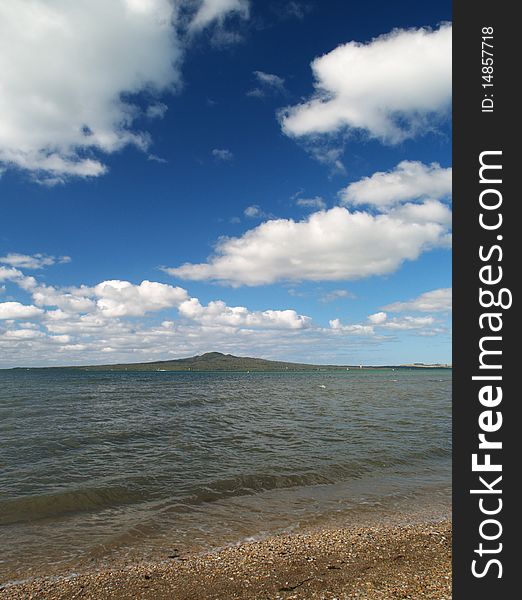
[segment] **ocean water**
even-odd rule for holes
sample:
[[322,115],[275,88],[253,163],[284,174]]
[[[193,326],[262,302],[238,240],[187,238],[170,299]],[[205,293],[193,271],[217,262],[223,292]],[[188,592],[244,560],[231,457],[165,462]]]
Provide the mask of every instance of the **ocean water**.
[[451,470],[451,370],[356,370],[332,372],[268,373],[88,372],[69,370],[0,370],[0,582],[110,561],[165,558],[188,549],[201,549],[310,524],[332,517],[348,522],[368,513],[386,513],[420,501],[439,506],[449,506]]

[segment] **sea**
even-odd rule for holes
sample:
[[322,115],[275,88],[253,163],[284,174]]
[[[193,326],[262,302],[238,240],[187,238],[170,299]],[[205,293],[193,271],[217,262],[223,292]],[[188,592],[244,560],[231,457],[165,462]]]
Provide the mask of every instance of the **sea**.
[[451,370],[435,368],[289,372],[177,372],[86,371],[66,369],[0,370],[0,583],[124,562],[173,559],[189,551],[201,551],[332,521],[349,526],[367,517],[380,518],[419,506],[427,507],[437,516],[448,512],[451,500]]

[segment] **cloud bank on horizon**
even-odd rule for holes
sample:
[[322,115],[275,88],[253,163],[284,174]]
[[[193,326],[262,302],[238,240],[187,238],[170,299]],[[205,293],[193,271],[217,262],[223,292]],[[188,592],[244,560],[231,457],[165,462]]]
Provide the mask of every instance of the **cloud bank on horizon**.
[[[26,365],[60,362],[65,355],[72,364],[96,362],[110,353],[118,362],[131,354],[137,363],[142,358],[153,359],[155,355],[177,357],[204,351],[208,344],[226,351],[247,352],[253,342],[264,352],[276,343],[280,346],[306,344],[328,345],[342,333],[350,342],[355,338],[369,345],[392,339],[387,332],[395,330],[412,331],[421,336],[430,336],[448,332],[443,321],[434,316],[414,315],[427,312],[436,313],[449,311],[450,290],[435,290],[424,293],[418,298],[384,307],[390,313],[403,313],[406,309],[415,314],[389,318],[385,312],[369,315],[363,323],[342,324],[339,319],[331,319],[328,328],[314,322],[312,318],[289,309],[253,311],[241,306],[229,306],[221,300],[214,300],[204,306],[197,297],[191,297],[186,289],[159,282],[145,280],[138,284],[120,280],[103,281],[93,286],[59,288],[46,284],[14,267],[0,265],[0,283],[11,282],[24,291],[31,299],[31,305],[13,301],[0,302],[0,348],[10,352],[7,366],[21,360]],[[163,344],[175,341],[176,346],[165,353]],[[172,310],[177,312],[178,320],[165,317],[165,312],[172,316]],[[163,316],[161,320],[154,319],[154,312]]]

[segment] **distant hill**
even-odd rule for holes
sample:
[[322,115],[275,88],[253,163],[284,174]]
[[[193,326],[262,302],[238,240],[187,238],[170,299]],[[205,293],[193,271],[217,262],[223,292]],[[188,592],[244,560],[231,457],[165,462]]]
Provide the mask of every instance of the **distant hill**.
[[135,370],[198,371],[270,371],[295,370],[308,370],[318,368],[312,365],[276,361],[247,357],[239,357],[218,352],[209,352],[204,354],[182,359],[142,363],[78,367],[87,370],[111,369],[112,370]]
[[[88,371],[224,371],[235,372],[256,371],[323,371],[336,370],[359,369],[360,365],[317,365],[277,361],[248,357],[239,357],[218,352],[211,352],[183,359],[140,363],[61,367],[63,368]],[[416,364],[400,366],[395,365],[374,367],[370,366],[361,367],[365,369],[400,368],[412,369],[423,368],[448,368],[448,365],[431,365]]]

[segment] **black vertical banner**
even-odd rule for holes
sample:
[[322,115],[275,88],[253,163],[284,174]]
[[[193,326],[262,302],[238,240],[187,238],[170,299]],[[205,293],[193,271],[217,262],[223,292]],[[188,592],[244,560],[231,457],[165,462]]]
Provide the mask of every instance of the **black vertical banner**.
[[516,219],[522,196],[513,183],[520,178],[521,166],[515,165],[522,153],[515,146],[515,136],[520,135],[520,103],[515,91],[520,78],[519,32],[514,3],[500,0],[495,2],[455,0],[453,12],[453,206],[454,210],[453,283],[454,304],[453,355],[454,394],[453,399],[453,600],[507,599],[518,595],[515,578],[522,570],[518,563],[519,547],[520,491],[515,491],[519,481],[522,440],[519,417],[520,392],[515,388],[515,362],[518,358],[517,333],[520,329],[517,314],[518,298],[513,288],[520,273],[522,230]]

